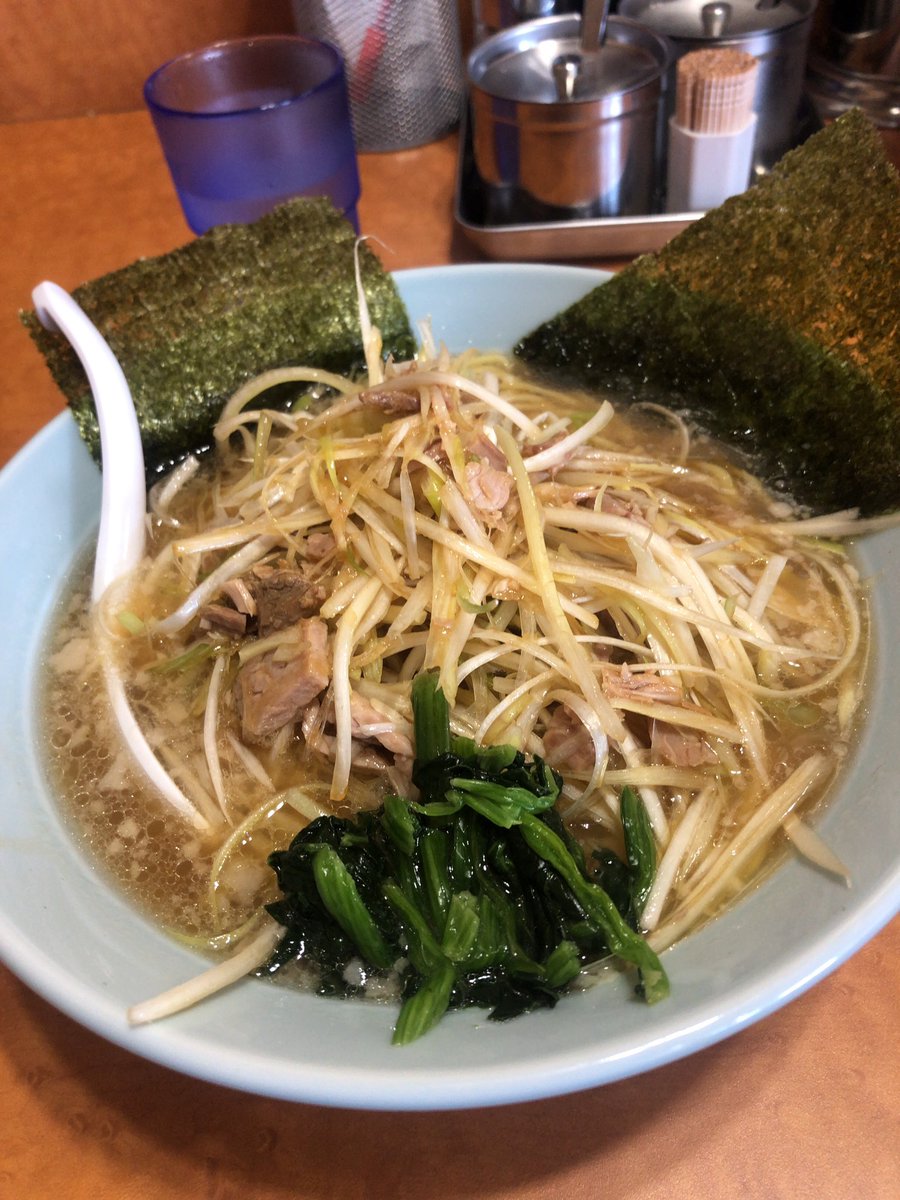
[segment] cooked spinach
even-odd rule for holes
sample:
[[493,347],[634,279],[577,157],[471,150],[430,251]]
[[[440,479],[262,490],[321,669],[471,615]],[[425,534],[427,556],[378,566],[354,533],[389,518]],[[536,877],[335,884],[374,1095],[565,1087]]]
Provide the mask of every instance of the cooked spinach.
[[512,747],[482,747],[450,733],[448,704],[432,673],[417,677],[412,692],[416,748],[413,778],[420,797],[414,802],[390,795],[379,809],[348,819],[320,817],[299,833],[288,849],[269,856],[283,894],[268,910],[287,930],[267,968],[270,972],[299,957],[316,967],[321,992],[345,994],[360,990],[349,964],[362,961],[363,974],[397,968],[404,1000],[392,1040],[406,1045],[430,1030],[449,1008],[472,1005],[490,1008],[491,1019],[506,1019],[539,1007],[551,1007],[585,965],[612,954],[639,970],[639,992],[650,1004],[668,995],[668,980],[656,954],[635,929],[655,868],[655,854],[642,801],[633,791],[622,797],[627,862],[610,851],[601,853],[590,870],[578,842],[567,832],[556,807],[561,777],[539,758],[530,759]]

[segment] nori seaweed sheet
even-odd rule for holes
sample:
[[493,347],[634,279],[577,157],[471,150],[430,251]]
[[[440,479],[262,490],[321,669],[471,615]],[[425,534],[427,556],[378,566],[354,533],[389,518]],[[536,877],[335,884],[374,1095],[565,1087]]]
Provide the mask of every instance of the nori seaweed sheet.
[[689,413],[705,428],[752,457],[754,467],[770,486],[816,514],[856,506],[867,516],[900,508],[900,360],[894,343],[900,318],[900,178],[886,158],[879,136],[859,110],[853,110],[788,154],[765,179],[687,228],[656,255],[641,256],[610,281],[524,338],[516,352],[536,367],[586,386],[613,386],[635,398],[646,395]]
[[[327,200],[301,198],[287,202],[253,224],[220,226],[168,254],[143,260],[73,289],[73,296],[105,337],[128,379],[141,427],[148,479],[189,454],[209,447],[212,428],[224,402],[244,381],[272,367],[310,365],[350,375],[365,369],[354,272],[355,231]],[[64,336],[46,331],[32,311],[20,315],[67,399],[92,456],[100,463],[99,427],[86,375]],[[363,280],[372,321],[381,331],[385,352],[404,360],[412,355],[416,345],[406,312],[393,281],[364,241],[359,250]]]

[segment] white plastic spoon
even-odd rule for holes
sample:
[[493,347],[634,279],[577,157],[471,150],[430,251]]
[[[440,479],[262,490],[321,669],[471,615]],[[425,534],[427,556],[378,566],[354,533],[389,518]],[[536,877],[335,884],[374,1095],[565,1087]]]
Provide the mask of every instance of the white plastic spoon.
[[[122,368],[102,335],[69,293],[54,283],[45,280],[31,292],[37,316],[47,329],[61,332],[70,343],[86,372],[96,407],[100,432],[103,471],[100,521],[91,597],[96,604],[108,587],[136,567],[143,557],[146,534],[146,501],[144,463],[140,432],[130,390]],[[104,654],[103,669],[109,698],[120,732],[136,764],[176,810],[202,832],[209,828],[209,822],[183,793],[154,754],[136,720],[127,699],[124,684],[111,655]]]
[[54,283],[45,280],[33,290],[32,297],[38,317],[47,329],[61,332],[70,343],[86,372],[94,399],[99,423],[103,466],[101,512],[93,580],[92,598],[96,602],[113,582],[136,567],[143,556],[146,531],[146,502],[144,464],[140,434],[129,386],[120,365],[103,337],[71,295]]

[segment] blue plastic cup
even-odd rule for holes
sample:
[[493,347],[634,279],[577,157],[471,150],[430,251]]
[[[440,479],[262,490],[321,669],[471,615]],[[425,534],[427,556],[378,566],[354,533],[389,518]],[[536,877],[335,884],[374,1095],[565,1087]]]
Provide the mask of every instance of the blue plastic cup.
[[217,224],[251,222],[289,198],[300,195],[328,197],[358,230],[357,206],[360,185],[343,62],[339,52],[330,44],[305,37],[275,35],[225,41],[179,56],[160,67],[147,79],[143,91],[189,227],[199,235]]

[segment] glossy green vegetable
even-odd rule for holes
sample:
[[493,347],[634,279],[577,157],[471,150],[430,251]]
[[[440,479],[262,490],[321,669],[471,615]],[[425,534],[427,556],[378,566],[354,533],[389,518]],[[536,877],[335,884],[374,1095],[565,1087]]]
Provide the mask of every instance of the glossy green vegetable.
[[626,855],[631,874],[630,886],[632,915],[635,923],[639,921],[651,889],[656,872],[656,849],[649,818],[644,803],[633,789],[626,786],[622,792],[620,800],[620,813],[624,834]]
[[[412,691],[417,753],[412,776],[420,794],[416,803],[389,796],[381,808],[347,820],[324,816],[299,833],[289,848],[270,857],[284,897],[268,909],[287,930],[268,968],[271,972],[298,957],[316,966],[322,992],[347,994],[364,990],[366,974],[396,968],[404,1000],[394,1034],[395,1044],[410,1043],[433,1027],[448,1008],[469,1005],[489,1007],[493,1019],[504,1019],[535,1008],[552,1006],[585,965],[612,954],[640,971],[640,993],[651,1003],[667,995],[668,981],[656,955],[633,927],[656,862],[646,843],[649,829],[641,800],[634,793],[625,801],[627,864],[608,851],[589,872],[580,848],[565,829],[555,807],[561,780],[541,759],[529,760],[512,747],[482,747],[450,733],[448,706],[433,674],[417,678]],[[362,977],[347,970],[352,960],[363,963]],[[613,882],[615,899],[602,886],[607,877]]]

